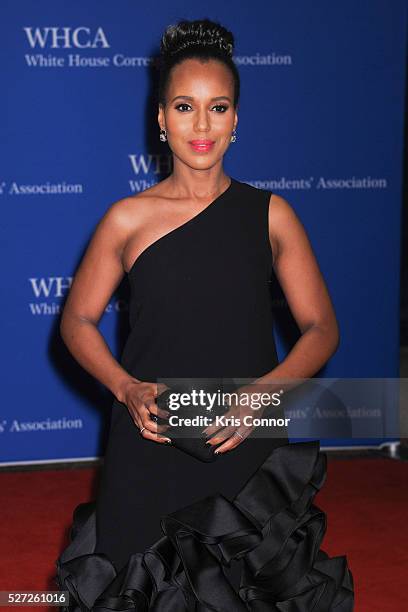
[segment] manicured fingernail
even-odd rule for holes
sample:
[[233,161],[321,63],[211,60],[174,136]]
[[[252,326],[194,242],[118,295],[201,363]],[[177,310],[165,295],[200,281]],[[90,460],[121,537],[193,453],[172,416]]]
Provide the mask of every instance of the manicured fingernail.
[[166,443],[171,444],[171,439],[168,439],[167,437],[166,442]]

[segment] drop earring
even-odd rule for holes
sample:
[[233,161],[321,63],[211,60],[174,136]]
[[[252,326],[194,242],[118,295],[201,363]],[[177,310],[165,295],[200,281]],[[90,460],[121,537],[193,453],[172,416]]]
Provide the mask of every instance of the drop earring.
[[162,142],[168,141],[167,140],[167,134],[165,129],[161,129],[160,131],[160,135],[159,137]]
[[234,127],[231,138],[231,142],[236,142],[237,139],[236,134],[236,130]]

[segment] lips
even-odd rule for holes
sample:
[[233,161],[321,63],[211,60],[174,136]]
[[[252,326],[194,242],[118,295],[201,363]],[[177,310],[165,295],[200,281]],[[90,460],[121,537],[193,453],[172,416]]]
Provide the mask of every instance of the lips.
[[208,151],[213,146],[215,141],[209,140],[205,140],[201,139],[203,140],[194,140],[190,141],[190,143],[193,149],[199,151]]

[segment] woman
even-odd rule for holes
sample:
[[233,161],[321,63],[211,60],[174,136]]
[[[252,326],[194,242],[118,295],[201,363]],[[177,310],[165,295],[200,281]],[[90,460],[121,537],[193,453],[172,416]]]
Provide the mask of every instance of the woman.
[[[255,388],[282,393],[280,379],[302,379],[315,375],[337,348],[339,335],[332,304],[303,227],[286,199],[228,177],[223,170],[223,156],[236,137],[240,77],[232,59],[234,36],[217,22],[183,21],[166,29],[162,39],[158,121],[161,140],[168,142],[174,159],[172,175],[140,194],[115,202],[102,218],[76,274],[63,313],[61,333],[66,345],[81,365],[111,390],[114,397],[109,435],[96,503],[82,503],[75,509],[72,542],[57,561],[58,585],[71,593],[71,610],[122,609],[177,611],[204,610],[353,610],[352,577],[344,557],[329,558],[319,547],[325,531],[325,514],[311,502],[325,479],[326,458],[316,442],[289,444],[285,427],[279,427],[273,436],[250,436],[254,429],[238,418],[227,423],[207,423],[203,433],[189,448],[171,430],[168,405],[160,400],[180,381],[206,380],[235,390],[234,380],[249,379],[249,383],[239,385],[235,399],[222,408],[228,417],[248,416],[251,410],[240,405],[239,398]],[[120,362],[116,362],[97,327],[108,300],[126,273],[131,286],[130,331]],[[270,282],[274,270],[302,335],[285,359],[279,364],[273,339]]]

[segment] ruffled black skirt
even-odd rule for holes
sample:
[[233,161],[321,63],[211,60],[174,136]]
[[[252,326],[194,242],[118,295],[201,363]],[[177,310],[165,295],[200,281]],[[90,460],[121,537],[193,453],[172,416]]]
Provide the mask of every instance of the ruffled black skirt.
[[[126,565],[118,571],[105,553],[96,553],[96,502],[82,503],[75,508],[71,530],[71,542],[56,561],[56,581],[60,590],[69,591],[70,604],[62,608],[63,612],[129,610],[156,612],[238,612],[242,611],[261,612],[352,612],[354,605],[353,579],[345,556],[329,557],[320,547],[326,528],[326,514],[312,502],[326,478],[327,456],[320,451],[319,441],[286,444],[275,448],[231,501],[219,493],[208,496],[161,518],[162,537],[145,550],[132,553]],[[229,577],[230,567],[239,565],[240,580],[236,588]]]

